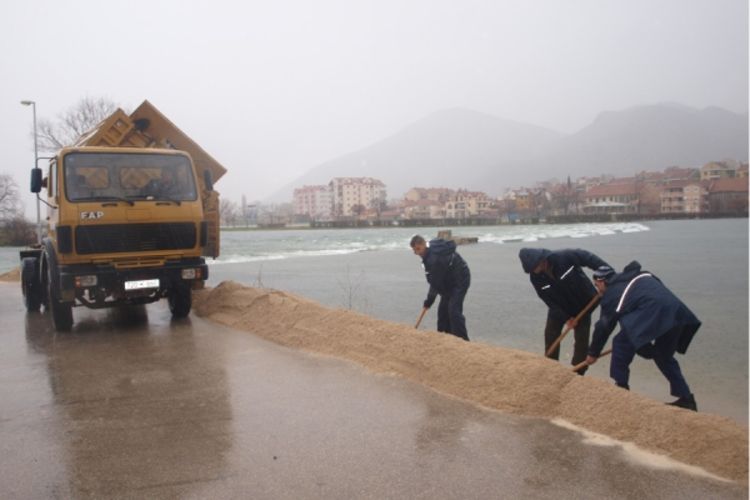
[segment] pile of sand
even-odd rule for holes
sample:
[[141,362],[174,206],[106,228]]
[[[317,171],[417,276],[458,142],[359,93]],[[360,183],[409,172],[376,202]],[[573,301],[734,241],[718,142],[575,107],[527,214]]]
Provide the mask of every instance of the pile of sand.
[[558,363],[534,354],[472,342],[468,343],[450,335],[416,330],[412,327],[371,318],[354,312],[330,309],[313,302],[284,292],[250,288],[231,281],[195,294],[194,309],[197,314],[240,330],[248,331],[282,345],[355,361],[373,371],[398,375],[445,393],[489,408],[522,415],[564,420],[579,426],[704,469],[716,475],[745,483],[748,477],[748,430],[725,417],[682,410],[615,387],[607,382],[589,377],[580,377]]
[[0,282],[20,282],[20,268],[16,268],[0,275]]

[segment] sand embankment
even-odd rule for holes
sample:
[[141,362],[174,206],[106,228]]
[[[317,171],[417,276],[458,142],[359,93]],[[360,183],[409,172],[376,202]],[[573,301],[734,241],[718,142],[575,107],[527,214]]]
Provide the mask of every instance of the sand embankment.
[[354,312],[327,308],[309,300],[279,291],[252,288],[230,281],[196,294],[194,309],[197,314],[237,329],[248,331],[282,345],[354,361],[375,372],[396,374],[444,393],[493,409],[520,415],[564,420],[581,427],[703,469],[713,474],[747,484],[748,474],[748,430],[725,417],[682,410],[615,387],[607,382],[589,377],[579,377],[560,364],[534,354],[472,342],[468,343],[449,335],[417,330],[409,326],[375,319]]
[[0,282],[20,282],[20,268],[16,268],[9,271],[0,275]]

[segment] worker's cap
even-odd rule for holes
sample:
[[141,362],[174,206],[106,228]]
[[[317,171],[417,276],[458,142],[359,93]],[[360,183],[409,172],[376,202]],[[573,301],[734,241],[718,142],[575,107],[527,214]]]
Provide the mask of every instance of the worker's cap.
[[594,271],[593,275],[593,279],[597,281],[607,281],[615,275],[615,271],[609,266],[604,265],[599,267]]

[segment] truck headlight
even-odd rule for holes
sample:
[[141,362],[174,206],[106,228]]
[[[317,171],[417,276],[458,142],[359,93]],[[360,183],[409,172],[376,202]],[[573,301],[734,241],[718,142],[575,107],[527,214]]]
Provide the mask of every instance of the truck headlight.
[[189,280],[195,279],[199,279],[200,277],[200,269],[192,268],[185,268],[187,269],[182,269],[181,274],[182,279]]
[[83,288],[96,286],[98,282],[97,275],[85,275],[81,276],[75,276],[75,286],[78,288]]

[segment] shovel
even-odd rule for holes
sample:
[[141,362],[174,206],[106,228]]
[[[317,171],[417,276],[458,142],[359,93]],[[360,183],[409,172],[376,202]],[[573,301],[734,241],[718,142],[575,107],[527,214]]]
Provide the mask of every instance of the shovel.
[[[586,361],[584,361],[574,366],[572,369],[573,372],[577,372],[582,368],[587,365]],[[601,358],[610,354],[611,354],[612,350],[613,349],[609,349],[600,353],[600,354],[597,359]]]
[[[550,346],[547,350],[545,354],[546,357],[549,357],[559,345],[563,339],[570,331],[573,327],[568,326],[554,342]],[[574,322],[577,323],[591,308],[595,306],[601,296],[597,293],[591,300],[584,308],[575,318]]]

